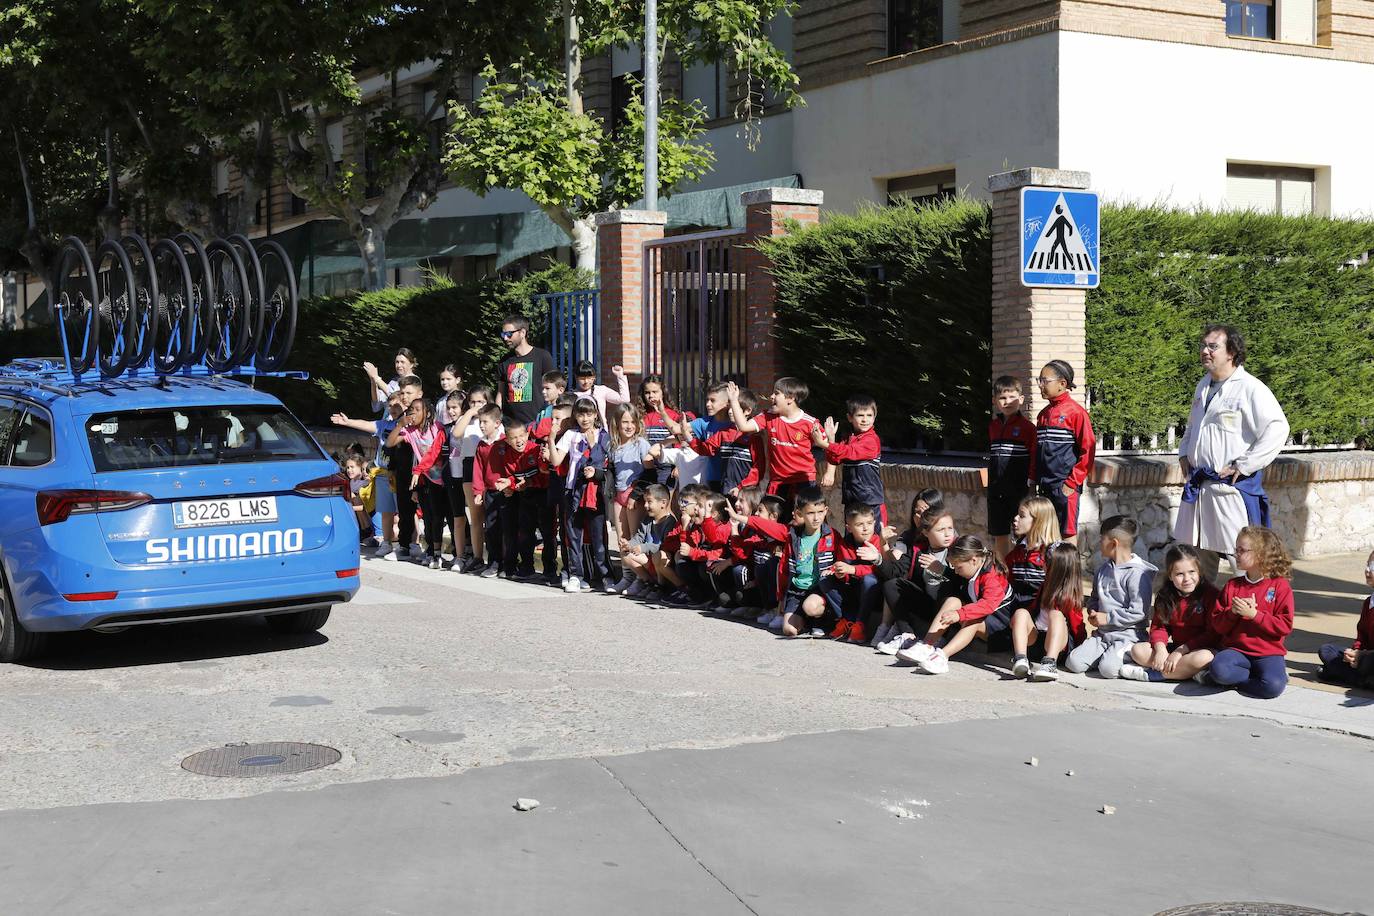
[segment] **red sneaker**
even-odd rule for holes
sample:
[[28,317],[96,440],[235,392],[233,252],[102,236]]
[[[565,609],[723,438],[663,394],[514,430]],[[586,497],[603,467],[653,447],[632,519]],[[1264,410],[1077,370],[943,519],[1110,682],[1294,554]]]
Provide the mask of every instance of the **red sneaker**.
[[851,630],[851,622],[842,618],[837,623],[835,627],[828,636],[836,640],[843,640],[848,636]]
[[862,621],[856,621],[850,626],[848,634],[848,642],[858,644],[866,644],[868,638]]

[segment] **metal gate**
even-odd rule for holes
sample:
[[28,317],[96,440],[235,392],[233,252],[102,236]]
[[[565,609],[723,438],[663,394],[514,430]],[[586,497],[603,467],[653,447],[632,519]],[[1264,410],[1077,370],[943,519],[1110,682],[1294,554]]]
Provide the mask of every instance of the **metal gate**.
[[678,406],[700,412],[704,405],[706,387],[715,381],[734,380],[744,385],[747,359],[746,255],[743,230],[723,230],[674,237],[645,244],[644,269],[643,360],[645,374],[656,373],[664,375],[666,392]]
[[582,360],[588,360],[596,366],[599,378],[601,367],[601,344],[599,314],[599,289],[586,289],[576,291],[535,295],[536,302],[548,309],[549,349],[557,366],[568,377],[570,389],[575,365]]

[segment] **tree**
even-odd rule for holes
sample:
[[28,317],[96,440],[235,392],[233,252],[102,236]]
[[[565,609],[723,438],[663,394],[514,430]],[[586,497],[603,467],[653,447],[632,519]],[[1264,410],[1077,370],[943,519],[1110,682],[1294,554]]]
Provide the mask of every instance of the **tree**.
[[[643,0],[562,0],[563,61],[556,70],[546,58],[526,60],[498,83],[495,68],[487,69],[488,84],[472,111],[456,107],[443,164],[455,182],[481,195],[496,187],[520,188],[569,236],[579,268],[593,269],[595,257],[595,232],[590,219],[595,212],[622,207],[642,197],[645,108],[637,85],[621,126],[585,114],[581,68],[582,52],[602,53],[643,41]],[[791,0],[659,0],[659,59],[672,50],[684,66],[725,60],[745,87],[736,110],[751,146],[757,137],[760,94],[767,89],[788,107],[799,103],[798,79],[782,53],[765,34],[768,21],[795,8]],[[705,114],[698,104],[665,98],[660,102],[658,160],[660,195],[706,174],[714,160],[713,152],[699,141]]]

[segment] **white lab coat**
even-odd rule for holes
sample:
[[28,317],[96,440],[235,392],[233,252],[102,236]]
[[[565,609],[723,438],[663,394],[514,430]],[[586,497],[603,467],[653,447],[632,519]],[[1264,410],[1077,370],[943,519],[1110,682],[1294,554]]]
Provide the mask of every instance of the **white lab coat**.
[[[1185,435],[1178,450],[1181,457],[1186,458],[1192,468],[1209,467],[1219,472],[1232,463],[1246,476],[1267,467],[1276,458],[1289,436],[1289,423],[1271,389],[1240,366],[1222,385],[1209,406],[1205,403],[1211,376],[1204,376],[1196,388]],[[1238,533],[1249,521],[1243,494],[1228,484],[1209,481],[1203,485],[1196,503],[1181,503],[1173,536],[1177,541],[1220,553],[1233,554]]]

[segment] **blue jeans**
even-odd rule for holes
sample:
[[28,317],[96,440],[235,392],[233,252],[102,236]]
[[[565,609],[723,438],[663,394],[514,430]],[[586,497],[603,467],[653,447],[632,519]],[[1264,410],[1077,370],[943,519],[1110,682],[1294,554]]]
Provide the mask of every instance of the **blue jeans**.
[[1281,695],[1288,681],[1284,655],[1248,656],[1235,649],[1224,649],[1217,653],[1210,667],[1210,674],[1217,684],[1223,686],[1235,686],[1238,692],[1255,698],[1270,699]]
[[883,593],[875,574],[869,574],[861,577],[851,576],[847,581],[828,576],[822,580],[821,587],[831,606],[838,609],[844,619],[854,622],[859,621],[868,623],[880,609]]

